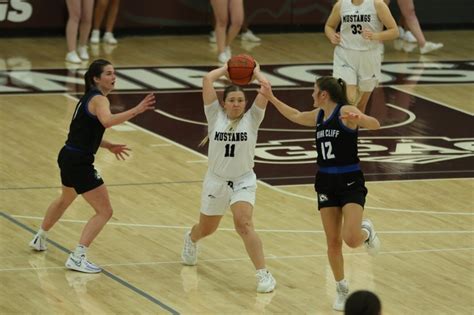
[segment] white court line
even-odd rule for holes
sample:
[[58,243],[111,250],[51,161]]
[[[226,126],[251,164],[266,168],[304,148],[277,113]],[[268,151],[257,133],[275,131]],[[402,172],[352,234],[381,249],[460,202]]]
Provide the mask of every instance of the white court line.
[[[389,208],[375,207],[366,207],[364,208],[383,211],[390,211],[408,213],[420,213],[436,215],[460,215],[473,216],[474,213],[456,212],[450,212],[452,213],[444,212],[429,211],[406,209]],[[180,148],[184,150],[207,160],[207,156],[191,149],[172,140],[152,132],[140,126],[130,122],[125,122],[125,124],[129,124],[142,131],[148,134],[163,140],[164,141],[175,145]],[[288,192],[266,183],[260,180],[257,181],[261,184],[265,186],[278,192],[289,195],[299,198],[306,199],[312,201],[316,201],[316,198],[311,198]],[[78,100],[70,95],[64,94],[66,96],[72,99]]]
[[[439,181],[458,180],[462,180],[466,181],[467,180],[474,181],[474,178],[442,178],[438,179],[419,179],[399,180],[392,180],[374,181],[366,182],[366,184],[377,183],[377,184],[382,183],[390,184],[393,183],[398,183],[398,182],[402,183],[424,181],[430,181],[428,182],[435,181]],[[309,184],[279,185],[276,186],[278,187],[314,187],[314,183],[309,183]]]
[[[420,213],[438,215],[464,215],[473,216],[474,213],[456,212],[449,213],[447,212],[425,211],[421,210],[383,208],[381,207],[366,207],[364,208],[383,211],[389,211],[411,213]],[[195,155],[197,155],[207,160],[207,156],[204,155],[185,146],[150,131],[140,126],[134,124],[130,122],[124,122],[127,124],[132,124],[137,128],[151,135],[159,138],[163,140],[171,143]],[[288,192],[266,183],[258,179],[259,184],[263,185],[278,192],[296,197],[313,201],[316,201],[316,198],[312,198]]]
[[[382,251],[377,255],[411,254],[426,253],[452,252],[455,251],[465,251],[474,250],[474,248],[469,247],[467,248],[455,248],[433,249],[404,250]],[[182,264],[182,260],[174,260],[170,261],[146,262],[124,263],[120,263],[100,264],[100,266],[105,267],[135,266],[150,265],[177,264]],[[328,254],[324,253],[319,254],[303,255],[277,256],[270,254],[264,257],[268,260],[290,259],[313,258],[326,258]],[[53,267],[27,268],[0,268],[0,272],[17,271],[34,271],[38,270],[65,269],[63,266]],[[200,259],[200,262],[221,262],[244,261],[251,260],[247,257],[242,257],[240,258],[232,258],[210,259]],[[344,253],[344,256],[367,256],[366,252],[361,252],[359,253]]]
[[187,161],[185,162],[187,163],[207,163],[207,160],[189,160]]
[[[474,213],[470,212],[449,212],[429,211],[421,210],[403,209],[395,208],[375,207],[371,207],[367,206],[364,208],[369,209],[383,211],[387,211],[407,213],[418,213],[422,214],[441,215],[458,215],[473,216]],[[316,202],[317,199],[313,197],[309,197],[286,191],[282,189],[270,185],[266,183],[262,182],[262,184],[274,190],[284,194],[299,198]]]
[[[381,231],[377,230],[377,233],[382,234],[470,234],[474,233],[474,230],[435,230],[421,231],[417,230],[407,231],[406,230],[400,231]],[[107,225],[123,226],[130,227],[158,228],[169,229],[189,229],[189,226],[158,225],[150,224],[124,223],[112,222],[108,222]],[[254,229],[258,232],[281,233],[303,233],[320,234],[324,234],[324,230],[301,230],[279,229]],[[12,217],[17,218],[37,220],[43,220],[43,217],[32,216],[18,215],[11,215]],[[59,222],[70,223],[79,223],[83,224],[89,222],[85,220],[61,219]],[[235,228],[218,228],[218,231],[235,231]]]
[[412,91],[408,91],[401,88],[405,85],[397,85],[399,86],[393,85],[389,85],[388,87],[392,88],[398,91],[405,93],[410,94],[419,98],[427,100],[436,104],[438,104],[451,109],[473,116],[473,114],[466,111],[462,109],[456,108],[443,102],[436,100]]

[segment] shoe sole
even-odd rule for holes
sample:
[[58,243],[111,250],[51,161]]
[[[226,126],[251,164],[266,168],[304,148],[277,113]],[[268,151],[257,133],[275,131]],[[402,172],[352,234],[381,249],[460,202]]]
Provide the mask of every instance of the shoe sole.
[[38,248],[32,245],[29,246],[34,250],[39,252],[44,251],[48,250],[46,249],[48,248]]
[[198,261],[192,262],[191,263],[186,261],[183,257],[181,257],[182,259],[182,263],[187,266],[194,266],[198,263],[196,262]]
[[40,246],[38,247],[35,245],[34,240],[30,242],[29,245],[30,247],[36,251],[43,251],[47,250],[47,246],[46,245],[43,247]]
[[73,265],[69,265],[66,263],[65,267],[71,270],[77,271],[79,272],[93,274],[99,273],[103,270],[94,271],[90,271],[78,268],[77,266]]
[[257,287],[257,293],[270,293],[274,291],[276,287],[276,281],[273,286],[272,285],[271,289],[263,290],[259,290]]

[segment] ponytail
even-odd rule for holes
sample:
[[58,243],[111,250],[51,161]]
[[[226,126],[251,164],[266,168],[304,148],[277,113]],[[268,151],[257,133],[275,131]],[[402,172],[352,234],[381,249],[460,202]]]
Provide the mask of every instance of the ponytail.
[[344,80],[340,78],[337,79],[333,77],[327,76],[320,77],[315,81],[320,91],[324,91],[328,92],[331,100],[339,104],[345,105],[350,103],[347,97],[347,91],[346,84]]

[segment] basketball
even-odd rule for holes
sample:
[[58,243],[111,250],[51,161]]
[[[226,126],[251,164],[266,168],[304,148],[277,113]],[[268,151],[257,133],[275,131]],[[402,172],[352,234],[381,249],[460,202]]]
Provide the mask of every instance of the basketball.
[[229,78],[234,84],[239,85],[244,85],[249,84],[252,79],[253,75],[254,67],[255,69],[256,64],[255,60],[250,56],[245,54],[241,54],[232,57],[227,63],[228,67]]

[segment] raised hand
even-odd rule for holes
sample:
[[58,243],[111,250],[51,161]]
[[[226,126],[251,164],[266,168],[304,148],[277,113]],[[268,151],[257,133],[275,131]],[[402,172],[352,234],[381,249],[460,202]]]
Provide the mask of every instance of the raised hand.
[[267,81],[261,81],[260,84],[261,86],[258,92],[259,94],[263,95],[266,99],[270,100],[273,96],[274,97],[271,87],[270,83]]
[[137,111],[137,115],[138,114],[142,113],[148,110],[152,110],[155,108],[155,104],[156,102],[155,97],[153,93],[149,93],[136,107]]
[[260,83],[260,84],[265,82],[265,83],[269,84],[269,82],[267,78],[260,72],[260,66],[258,62],[255,62],[255,67],[253,71],[253,76],[251,82],[254,81],[255,77]]
[[107,148],[110,152],[114,153],[118,161],[119,160],[125,160],[125,156],[129,156],[130,155],[126,152],[132,150],[126,146],[128,145],[122,144],[111,144],[113,143],[109,144]]

